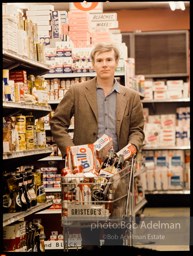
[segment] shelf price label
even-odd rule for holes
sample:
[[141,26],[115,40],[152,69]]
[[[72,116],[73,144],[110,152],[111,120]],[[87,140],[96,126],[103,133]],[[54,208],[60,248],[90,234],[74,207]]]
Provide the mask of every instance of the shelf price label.
[[59,241],[45,241],[45,248],[46,250],[59,249],[63,249],[64,248],[64,244],[63,241],[57,240]]

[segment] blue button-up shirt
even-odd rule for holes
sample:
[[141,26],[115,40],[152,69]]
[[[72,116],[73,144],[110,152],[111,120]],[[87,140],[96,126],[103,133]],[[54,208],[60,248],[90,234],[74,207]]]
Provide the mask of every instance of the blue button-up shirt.
[[114,86],[112,88],[111,92],[105,97],[104,91],[102,87],[99,86],[101,85],[97,85],[97,95],[98,115],[98,138],[99,138],[104,134],[108,135],[109,136],[113,139],[113,146],[115,151],[117,152],[118,150],[118,141],[116,131],[116,94],[119,93],[119,83],[115,80]]

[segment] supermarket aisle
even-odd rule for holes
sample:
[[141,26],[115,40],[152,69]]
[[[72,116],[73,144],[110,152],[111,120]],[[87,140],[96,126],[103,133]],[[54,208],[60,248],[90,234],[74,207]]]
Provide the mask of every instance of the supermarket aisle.
[[[145,219],[149,220],[145,223],[152,221],[157,224],[151,234],[154,234],[154,236],[148,236],[149,231],[147,228],[141,232],[137,237],[135,246],[139,248],[145,248],[152,249],[158,251],[189,251],[189,240],[190,236],[189,231],[189,226],[190,208],[183,208],[179,207],[175,208],[174,207],[170,208],[166,207],[162,208],[150,208],[145,208],[141,220],[141,224]],[[167,222],[168,223],[179,224],[179,226],[171,227],[166,230],[163,226],[157,226]]]

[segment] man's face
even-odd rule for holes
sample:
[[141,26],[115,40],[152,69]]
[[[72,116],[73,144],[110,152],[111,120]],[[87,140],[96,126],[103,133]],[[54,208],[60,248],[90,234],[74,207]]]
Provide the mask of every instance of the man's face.
[[114,74],[118,63],[117,62],[115,59],[115,55],[113,50],[112,50],[110,51],[109,51],[101,53],[96,53],[94,59],[93,67],[96,72],[97,76],[98,77],[102,79],[107,79],[111,77],[114,77]]

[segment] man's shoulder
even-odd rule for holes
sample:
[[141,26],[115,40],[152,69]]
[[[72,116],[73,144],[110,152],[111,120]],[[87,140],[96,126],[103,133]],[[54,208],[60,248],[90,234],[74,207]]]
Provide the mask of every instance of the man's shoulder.
[[95,83],[95,78],[93,78],[82,82],[76,83],[72,85],[72,89],[77,90],[83,90],[87,87],[95,84],[96,82]]
[[136,95],[134,94],[139,94],[139,92],[134,89],[130,88],[120,84],[120,90],[123,92],[129,94],[127,93],[131,94]]

